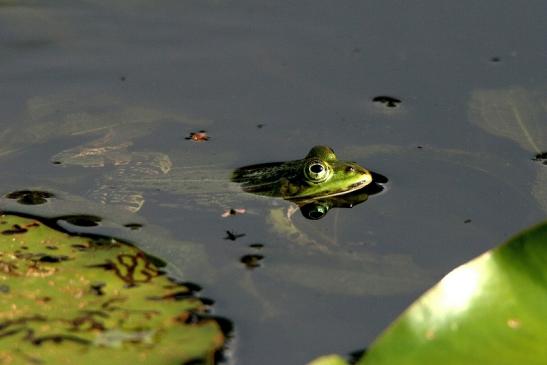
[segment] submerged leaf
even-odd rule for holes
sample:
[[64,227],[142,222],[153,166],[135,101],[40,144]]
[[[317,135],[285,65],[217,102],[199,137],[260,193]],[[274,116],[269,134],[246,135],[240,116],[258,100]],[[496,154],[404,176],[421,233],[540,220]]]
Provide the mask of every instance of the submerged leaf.
[[47,226],[39,220],[11,215],[1,215],[0,220],[0,300],[0,363],[81,364],[176,364],[197,361],[201,364],[212,364],[215,352],[222,347],[225,339],[217,320],[208,318],[206,305],[194,295],[192,287],[177,283],[166,277],[157,265],[158,261],[136,248],[118,240],[70,235]]
[[470,117],[472,122],[487,132],[497,136],[508,138],[519,144],[522,148],[533,153],[534,158],[530,157],[538,162],[538,169],[536,181],[532,189],[532,193],[542,208],[547,212],[547,178],[545,166],[541,165],[542,157],[547,150],[547,102],[545,96],[537,92],[533,92],[520,88],[489,90],[476,90],[472,95],[469,107]]
[[[313,239],[297,228],[282,208],[271,209],[268,219],[273,231],[278,235],[309,248],[313,248],[316,256],[308,255],[306,262],[289,260],[270,264],[268,271],[277,278],[283,278],[303,287],[312,289],[331,294],[365,296],[373,296],[390,295],[410,292],[424,288],[432,279],[430,273],[418,266],[410,256],[394,254],[380,254],[364,251],[358,253],[343,251],[318,230],[314,232],[319,241]],[[313,259],[321,260],[321,257],[328,257],[329,266],[314,263]],[[323,242],[332,242],[330,246]]]
[[542,166],[538,168],[536,180],[532,189],[532,194],[536,199],[539,205],[543,208],[546,213],[547,211],[547,166]]
[[512,89],[475,90],[472,94],[469,106],[470,120],[476,125],[491,134],[513,140],[526,150],[537,153],[547,150],[547,134],[546,111],[543,100],[544,96],[521,88],[510,88]]
[[455,364],[519,364],[538,365],[547,363],[547,330],[545,325],[547,318],[547,226],[546,222],[517,236],[501,247],[494,249],[455,269],[419,299],[375,341],[365,357],[359,361],[359,365],[396,364],[401,365]]

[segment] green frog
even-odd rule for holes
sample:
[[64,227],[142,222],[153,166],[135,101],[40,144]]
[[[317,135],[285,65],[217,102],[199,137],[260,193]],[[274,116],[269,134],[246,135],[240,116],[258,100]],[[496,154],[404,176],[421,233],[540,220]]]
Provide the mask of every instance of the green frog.
[[349,193],[365,187],[373,181],[371,173],[366,169],[353,162],[338,160],[332,148],[325,146],[314,146],[303,159],[284,162],[278,162],[254,165],[238,168],[232,173],[232,181],[240,183],[244,191],[264,196],[281,197],[287,200],[302,203],[308,201],[332,197]]

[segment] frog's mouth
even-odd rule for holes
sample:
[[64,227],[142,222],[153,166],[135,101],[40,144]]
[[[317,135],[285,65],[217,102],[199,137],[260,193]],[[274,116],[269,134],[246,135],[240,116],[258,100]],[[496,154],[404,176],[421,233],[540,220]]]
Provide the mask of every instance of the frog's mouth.
[[361,188],[367,185],[373,181],[367,180],[363,180],[350,185],[346,191],[347,192],[352,192]]
[[314,201],[332,197],[342,195],[348,194],[355,191],[365,187],[373,181],[365,179],[352,184],[340,191],[326,191],[320,195],[311,195],[296,197],[292,199],[287,200],[296,201],[300,200],[304,201],[307,200]]
[[372,182],[373,181],[367,180],[364,180],[357,182],[350,185],[345,189],[343,191],[330,193],[326,192],[328,193],[320,198],[334,197],[332,196],[344,195],[353,192],[362,188],[366,186]]

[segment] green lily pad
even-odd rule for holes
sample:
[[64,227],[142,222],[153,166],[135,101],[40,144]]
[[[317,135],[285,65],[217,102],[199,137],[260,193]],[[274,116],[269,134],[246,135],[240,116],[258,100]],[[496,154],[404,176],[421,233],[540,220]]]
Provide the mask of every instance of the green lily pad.
[[114,239],[70,235],[47,226],[41,220],[13,215],[1,215],[0,220],[0,363],[77,364],[175,364],[188,363],[213,364],[215,353],[223,347],[225,338],[218,322],[207,314],[207,305],[193,294],[193,285],[178,283],[166,277],[160,268],[161,262],[133,246]]
[[547,222],[513,237],[507,244],[487,252],[475,259],[455,269],[407,309],[373,344],[364,358],[359,361],[358,365],[402,364],[415,365],[441,364],[445,365],[458,364],[525,364],[530,365],[547,363],[547,305]]
[[[521,233],[502,246],[491,250],[452,271],[414,303],[379,336],[356,365],[458,365],[462,364],[501,365],[511,365],[516,364],[539,365],[547,363],[547,326],[547,254],[547,221],[537,226]],[[316,359],[307,365],[348,365],[343,359],[336,355],[328,355]]]

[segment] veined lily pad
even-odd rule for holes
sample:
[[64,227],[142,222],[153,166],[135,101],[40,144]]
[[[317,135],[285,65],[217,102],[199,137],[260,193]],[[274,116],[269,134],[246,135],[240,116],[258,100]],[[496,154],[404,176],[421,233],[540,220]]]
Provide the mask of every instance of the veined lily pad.
[[[524,149],[531,152],[530,158],[536,161],[543,161],[547,148],[547,103],[544,91],[531,91],[519,87],[495,90],[476,90],[472,94],[469,106],[470,121],[491,134],[509,139],[520,145]],[[547,177],[545,166],[538,164],[538,169],[536,181],[532,188],[532,194],[545,211],[547,211]]]
[[[545,325],[547,318],[547,221],[516,236],[506,244],[494,249],[455,269],[408,308],[374,343],[357,365],[427,365],[440,364],[449,365],[472,364],[491,365],[517,364],[538,365],[547,363],[547,329]],[[343,364],[340,358],[333,355],[317,359],[317,364],[334,365]]]
[[526,150],[536,153],[542,152],[547,146],[547,128],[545,124],[545,95],[538,92],[534,92],[521,88],[516,87],[507,89],[477,90],[472,93],[469,107],[470,121],[486,131],[494,135],[510,139],[517,143]]
[[120,364],[178,364],[192,362],[212,365],[216,352],[224,346],[225,338],[218,322],[207,315],[207,308],[203,301],[194,295],[192,285],[177,283],[166,277],[160,269],[161,262],[131,245],[114,239],[70,235],[47,226],[39,220],[15,215],[1,215],[0,223],[0,364],[28,363],[47,364],[95,364],[99,363]]

